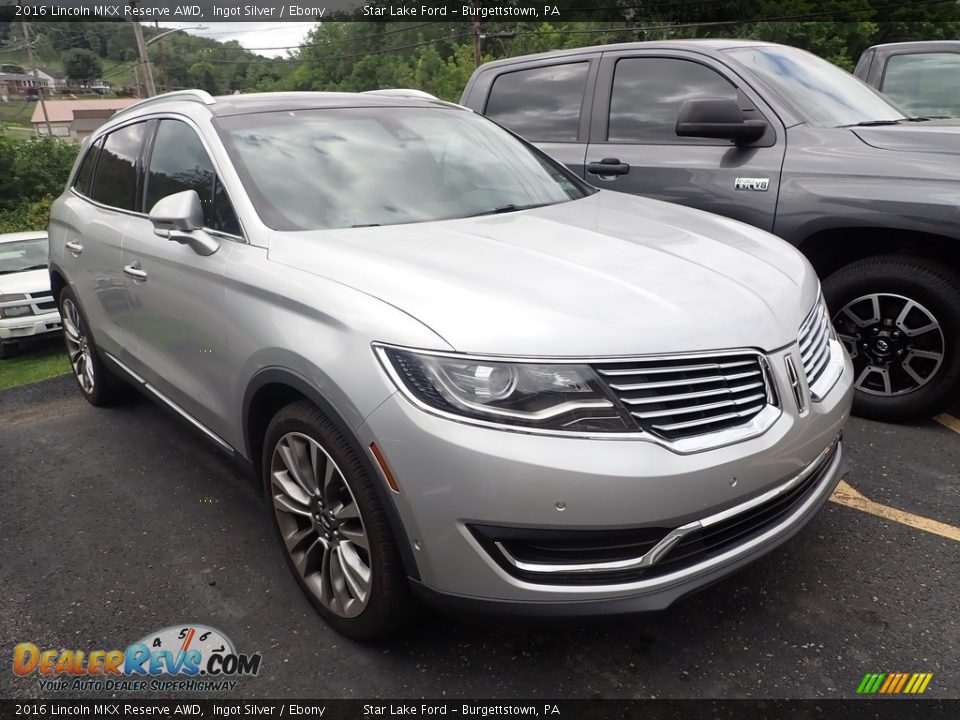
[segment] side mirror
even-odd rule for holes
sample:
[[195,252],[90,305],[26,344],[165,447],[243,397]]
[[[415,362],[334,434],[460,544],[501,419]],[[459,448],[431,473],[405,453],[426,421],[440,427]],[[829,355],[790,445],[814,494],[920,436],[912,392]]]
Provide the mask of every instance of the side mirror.
[[149,218],[154,226],[154,233],[158,236],[189,246],[199,255],[211,255],[219,249],[219,242],[203,231],[203,212],[199,196],[195,190],[188,190],[164,197],[156,203],[149,213]]
[[676,124],[676,135],[683,137],[695,137],[727,139],[737,142],[752,142],[762,137],[768,126],[766,122],[761,120],[745,120],[741,110],[735,101],[726,99],[705,98],[686,100],[681,107]]

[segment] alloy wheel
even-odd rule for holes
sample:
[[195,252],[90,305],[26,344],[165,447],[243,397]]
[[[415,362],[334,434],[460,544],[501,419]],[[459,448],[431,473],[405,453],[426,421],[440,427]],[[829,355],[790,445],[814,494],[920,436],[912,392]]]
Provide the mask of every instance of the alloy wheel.
[[95,386],[95,379],[91,345],[85,333],[78,309],[72,299],[66,298],[62,304],[63,315],[62,321],[69,359],[75,375],[83,392],[88,395],[93,393]]
[[270,469],[273,506],[283,541],[297,571],[308,588],[326,609],[341,617],[352,618],[363,612],[370,599],[373,575],[369,540],[356,500],[339,467],[318,442],[303,433],[291,432],[281,437],[274,447]]
[[882,396],[896,396],[915,391],[930,382],[939,370],[944,358],[945,342],[941,326],[934,314],[919,302],[901,295],[886,293],[875,293],[861,296],[848,303],[832,318],[838,337],[844,343],[853,361],[856,389],[868,394]]

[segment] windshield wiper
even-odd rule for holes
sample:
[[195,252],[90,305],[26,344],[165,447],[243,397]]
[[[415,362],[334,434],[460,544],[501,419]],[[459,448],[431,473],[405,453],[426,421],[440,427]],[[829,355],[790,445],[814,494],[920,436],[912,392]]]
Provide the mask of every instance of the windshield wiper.
[[484,211],[465,216],[463,217],[476,217],[490,215],[501,214],[536,208],[551,204],[552,203],[543,203],[524,205],[517,205],[513,203],[509,203],[502,206],[497,207]]
[[838,126],[843,128],[856,127],[888,126],[899,124],[900,120],[894,120],[870,120]]

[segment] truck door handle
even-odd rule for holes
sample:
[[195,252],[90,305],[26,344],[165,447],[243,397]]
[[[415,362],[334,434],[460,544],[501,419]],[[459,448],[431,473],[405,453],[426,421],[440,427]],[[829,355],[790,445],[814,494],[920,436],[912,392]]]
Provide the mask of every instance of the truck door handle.
[[65,242],[65,247],[72,253],[75,255],[79,255],[83,251],[83,247],[81,244],[71,241]]
[[145,281],[149,275],[141,268],[139,261],[136,261],[128,265],[123,268],[124,273],[136,280]]
[[630,172],[630,166],[626,163],[622,163],[618,158],[605,158],[598,162],[592,162],[588,164],[586,169],[588,173],[600,176],[605,176],[624,175]]

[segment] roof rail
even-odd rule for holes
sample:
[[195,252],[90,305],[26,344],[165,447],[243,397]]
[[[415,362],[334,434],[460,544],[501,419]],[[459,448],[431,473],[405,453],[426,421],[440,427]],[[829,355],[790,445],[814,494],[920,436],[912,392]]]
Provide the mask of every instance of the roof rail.
[[406,97],[439,100],[436,96],[418,89],[406,88],[390,88],[364,91],[360,94],[382,95],[387,96]]
[[116,113],[113,117],[121,116],[134,109],[139,109],[147,105],[158,101],[171,99],[176,100],[185,100],[203,103],[205,105],[214,105],[216,102],[215,98],[206,91],[198,89],[187,89],[164,93],[159,95],[144,99],[127,107]]

